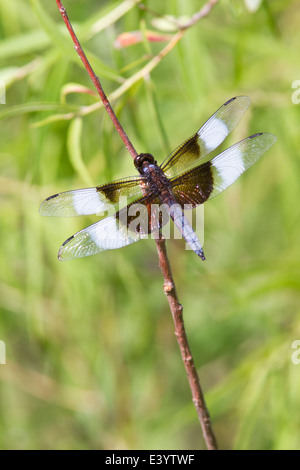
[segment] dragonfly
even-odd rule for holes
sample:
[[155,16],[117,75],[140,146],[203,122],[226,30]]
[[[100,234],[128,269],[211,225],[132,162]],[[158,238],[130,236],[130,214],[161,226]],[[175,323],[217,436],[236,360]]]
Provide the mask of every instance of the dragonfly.
[[[123,247],[153,235],[155,239],[161,237],[162,227],[171,219],[189,246],[201,259],[205,260],[203,248],[193,228],[185,214],[185,208],[192,209],[215,197],[234,183],[240,175],[254,164],[276,141],[276,136],[270,133],[256,133],[242,140],[215,156],[209,159],[210,154],[218,148],[240,121],[250,104],[250,98],[246,96],[237,96],[226,101],[205,123],[200,129],[178,147],[159,166],[151,153],[140,153],[133,161],[139,175],[122,179],[106,184],[94,187],[63,192],[48,197],[40,206],[40,213],[44,216],[55,216],[68,217],[97,214],[112,210],[112,213],[68,238],[62,245],[58,254],[58,259],[63,261],[97,254],[104,251]],[[136,208],[145,214],[142,219],[137,216]]]

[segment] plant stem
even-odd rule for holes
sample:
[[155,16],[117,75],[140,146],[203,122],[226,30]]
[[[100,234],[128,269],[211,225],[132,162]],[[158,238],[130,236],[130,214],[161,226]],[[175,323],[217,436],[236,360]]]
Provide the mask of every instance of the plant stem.
[[193,400],[202,429],[204,439],[206,443],[208,450],[217,450],[217,441],[212,427],[209,413],[196,369],[189,345],[184,325],[183,314],[183,308],[179,301],[166,250],[165,240],[159,239],[157,242],[157,247],[158,251],[160,268],[164,277],[164,291],[168,299],[175,327],[175,332],[187,375],[192,394]]
[[114,111],[103,89],[99,79],[93,70],[86,56],[76,35],[68,17],[67,13],[65,8],[60,0],[56,0],[57,5],[68,30],[73,41],[75,50],[79,56],[83,63],[90,77],[93,82],[98,93],[104,106],[110,117],[118,133],[122,139],[126,147],[133,159],[137,156],[137,153],[119,121],[116,116]]

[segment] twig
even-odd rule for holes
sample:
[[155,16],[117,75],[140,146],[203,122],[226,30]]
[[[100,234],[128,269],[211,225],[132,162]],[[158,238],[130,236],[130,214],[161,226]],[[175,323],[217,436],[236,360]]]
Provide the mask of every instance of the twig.
[[203,434],[208,450],[217,450],[217,441],[212,427],[208,409],[207,408],[204,396],[191,352],[189,346],[185,330],[183,316],[183,307],[179,302],[176,289],[167,255],[165,240],[159,239],[157,242],[157,246],[159,258],[159,263],[164,279],[164,291],[168,299],[175,327],[175,332],[191,389],[194,403],[202,429]]
[[75,33],[67,15],[66,10],[62,4],[61,0],[56,0],[57,5],[68,30],[73,41],[75,49],[83,63],[89,75],[95,86],[103,104],[111,119],[118,133],[122,139],[126,147],[133,159],[137,156],[137,153],[128,137],[116,116],[112,107],[109,102],[105,93],[102,87],[99,79],[93,70],[85,54]]
[[181,29],[186,29],[192,26],[201,19],[209,14],[211,10],[219,1],[220,0],[209,0],[200,10],[200,11],[194,14],[190,20],[183,25],[181,25]]
[[[157,239],[156,242],[158,252],[160,268],[162,272],[164,280],[164,292],[166,293],[175,326],[175,332],[191,389],[194,403],[201,425],[205,441],[208,449],[213,450],[217,450],[217,442],[212,428],[209,414],[189,346],[184,326],[183,317],[183,309],[178,299],[170,265],[167,255],[165,241],[164,239]],[[68,17],[65,9],[60,0],[55,0],[73,41],[75,49],[78,54],[95,86],[104,106],[112,120],[117,131],[122,139],[132,158],[136,157],[137,153],[116,116],[104,92],[99,79],[94,72],[81,46]],[[201,18],[207,15],[218,0],[210,0],[197,14],[193,16],[189,23],[184,26],[171,40],[168,44],[143,70],[141,76],[145,76],[145,72],[149,73],[175,45],[183,36],[185,31],[189,26],[194,24]]]
[[191,19],[183,24],[174,17],[168,16],[158,13],[149,7],[139,3],[137,8],[150,12],[154,16],[160,18],[165,18],[165,20],[171,23],[175,27],[179,30],[183,30],[188,28],[192,26],[202,18],[208,15],[213,7],[220,1],[218,0],[209,0],[201,9],[190,18]]

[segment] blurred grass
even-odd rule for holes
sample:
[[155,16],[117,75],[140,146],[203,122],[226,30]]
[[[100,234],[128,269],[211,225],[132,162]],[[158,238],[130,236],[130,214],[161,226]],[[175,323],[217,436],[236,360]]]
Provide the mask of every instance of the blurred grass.
[[[6,343],[7,364],[0,366],[0,449],[192,449],[204,446],[173,331],[172,319],[163,293],[155,246],[151,239],[123,249],[68,263],[59,263],[55,257],[61,242],[96,218],[42,219],[37,211],[41,201],[54,192],[105,182],[134,173],[132,162],[103,109],[74,120],[62,120],[38,127],[38,123],[55,115],[70,113],[97,101],[95,97],[69,95],[61,102],[61,92],[68,82],[91,87],[90,81],[74,51],[54,2],[14,0],[0,3],[0,78],[7,83],[6,104],[0,105],[0,244],[0,339]],[[292,104],[292,82],[299,78],[300,5],[296,0],[264,2],[258,11],[251,15],[240,1],[227,1],[216,6],[208,17],[195,26],[152,73],[148,81],[138,83],[115,103],[116,111],[137,150],[151,152],[161,161],[169,151],[191,135],[221,104],[234,95],[248,94],[253,100],[249,111],[226,145],[255,132],[268,131],[278,135],[277,144],[230,189],[205,206],[205,264],[201,262],[179,242],[168,242],[168,251],[184,312],[187,331],[221,448],[232,449],[299,449],[299,366],[291,364],[292,342],[299,338],[299,129],[300,105]],[[97,73],[101,76],[106,92],[110,93],[147,61],[148,47],[143,44],[116,51],[112,45],[119,33],[151,27],[152,16],[135,8],[94,35],[92,26],[122,1],[65,0],[66,7]],[[162,14],[191,15],[200,7],[196,0],[181,2],[152,0],[148,6]],[[163,45],[150,45],[150,53],[157,54]]]

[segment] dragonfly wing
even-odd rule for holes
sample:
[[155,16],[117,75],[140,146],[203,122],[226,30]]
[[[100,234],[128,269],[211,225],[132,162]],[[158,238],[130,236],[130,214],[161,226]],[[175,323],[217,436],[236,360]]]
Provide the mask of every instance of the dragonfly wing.
[[260,133],[251,136],[239,142],[215,157],[210,161],[204,163],[194,168],[180,176],[171,180],[172,190],[176,199],[181,206],[188,205],[192,208],[214,197],[233,184],[240,175],[254,164],[262,155],[267,150],[274,144],[277,138],[273,134],[265,133]]
[[246,96],[238,96],[229,100],[220,107],[195,134],[172,152],[163,163],[161,167],[168,177],[172,177],[184,170],[199,159],[203,158],[219,146],[229,134],[236,126],[241,119],[250,104],[250,98]]
[[69,217],[83,215],[88,215],[100,213],[108,210],[113,207],[114,208],[118,207],[120,198],[124,198],[123,205],[127,205],[129,201],[126,199],[142,196],[142,190],[140,185],[143,181],[143,177],[137,176],[119,180],[111,183],[96,187],[69,191],[56,194],[46,199],[40,206],[40,214],[46,216],[56,216]]
[[277,138],[275,135],[268,133],[259,133],[248,137],[221,153],[211,160],[214,186],[209,198],[212,198],[218,195],[236,181],[242,173],[252,166],[263,154],[266,151],[276,142]]
[[151,212],[152,205],[159,205],[158,198],[149,195],[139,199],[125,207],[113,215],[105,218],[98,222],[78,232],[63,243],[59,251],[58,256],[59,260],[67,260],[94,255],[103,251],[120,248],[131,244],[142,239],[147,238],[150,233],[154,238],[158,237],[160,228],[167,222],[166,218],[162,218],[156,210]]
[[63,243],[58,254],[58,258],[63,261],[75,258],[85,257],[97,254],[103,251],[120,248],[136,242],[142,238],[139,233],[130,233],[125,230],[125,227],[120,224],[115,214],[104,219],[78,232]]

